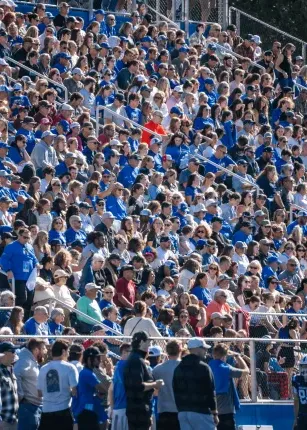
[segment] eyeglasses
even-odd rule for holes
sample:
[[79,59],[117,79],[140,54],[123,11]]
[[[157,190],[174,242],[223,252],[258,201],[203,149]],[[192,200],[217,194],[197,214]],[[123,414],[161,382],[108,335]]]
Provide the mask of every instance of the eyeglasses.
[[58,187],[62,185],[59,183],[55,183],[51,185],[54,186],[58,186]]
[[54,223],[56,224],[54,225],[62,225],[64,224],[60,221],[58,221]]
[[289,266],[293,267],[297,267],[297,264],[293,263],[289,263]]
[[98,203],[97,206],[105,206],[105,204],[103,203]]
[[294,250],[296,249],[291,247],[287,247],[284,249],[289,250],[295,251]]
[[219,269],[215,267],[209,267],[209,270],[213,270],[217,271]]
[[178,196],[174,196],[173,199],[176,200],[180,200],[180,197]]
[[227,295],[225,294],[221,294],[217,297],[222,297],[227,298]]
[[276,281],[272,281],[269,283],[274,284],[278,284],[278,282]]
[[22,235],[23,239],[28,240],[30,240],[32,238],[28,236],[23,236]]
[[185,315],[180,315],[180,318],[184,318],[184,319],[188,318],[188,315],[187,315],[183,314]]
[[201,233],[205,233],[205,231],[204,230],[200,230],[196,233],[198,234]]

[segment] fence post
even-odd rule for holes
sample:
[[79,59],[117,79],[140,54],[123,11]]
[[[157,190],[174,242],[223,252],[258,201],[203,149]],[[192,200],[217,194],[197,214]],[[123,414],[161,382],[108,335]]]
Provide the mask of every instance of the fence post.
[[184,11],[183,16],[185,24],[185,31],[188,38],[189,34],[189,0],[183,0],[184,7]]
[[249,341],[250,349],[250,359],[251,379],[251,399],[253,403],[257,403],[257,392],[258,394],[257,386],[256,367],[256,357],[255,344],[255,340],[251,340]]
[[306,60],[306,45],[304,42],[302,45],[302,56],[304,60],[305,63]]
[[238,34],[242,33],[240,31],[240,13],[237,9],[236,11],[236,20],[237,34]]
[[89,16],[90,20],[92,19],[94,14],[94,11],[93,2],[94,4],[93,0],[90,0],[89,3]]

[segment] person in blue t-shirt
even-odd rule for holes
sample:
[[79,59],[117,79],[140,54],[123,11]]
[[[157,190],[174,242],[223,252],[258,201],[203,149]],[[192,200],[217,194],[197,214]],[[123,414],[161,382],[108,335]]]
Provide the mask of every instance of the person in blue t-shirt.
[[[227,155],[227,149],[225,145],[218,145],[216,148],[215,153],[210,157],[210,161],[211,161],[220,166],[226,168],[232,171],[232,167],[236,165],[234,161],[228,156]],[[206,173],[210,172],[214,173],[216,177],[219,181],[217,182],[220,182],[226,178],[226,174],[221,170],[218,169],[218,167],[214,166],[210,163],[206,163],[205,166]]]
[[[208,288],[207,289],[208,281],[208,275],[205,273],[199,273],[196,278],[193,286],[191,289],[190,293],[194,295],[198,298],[199,302],[199,306],[203,307],[206,306],[212,301],[212,297],[210,292]],[[210,271],[210,266],[209,269]]]
[[106,386],[105,382],[100,382],[94,371],[99,368],[101,360],[101,354],[98,348],[94,347],[89,347],[84,351],[83,356],[84,367],[79,374],[79,380],[77,388],[77,396],[73,398],[73,403],[72,407],[75,419],[77,420],[79,430],[99,430],[99,424],[104,416],[106,417],[100,396],[102,394],[106,394]]
[[243,242],[247,244],[252,240],[252,225],[250,222],[246,221],[245,221],[241,223],[241,225],[240,230],[236,232],[233,236],[232,242],[234,246],[238,241],[239,241]]
[[131,154],[129,158],[128,165],[124,166],[123,168],[120,172],[117,179],[125,188],[129,188],[130,189],[134,183],[136,178],[139,173],[139,167],[141,159],[141,158],[139,154]]
[[58,336],[63,334],[64,326],[62,323],[64,322],[65,314],[64,316],[64,311],[60,308],[56,308],[52,310],[50,319],[48,323],[49,330],[50,334],[56,335]]
[[206,105],[202,105],[199,109],[196,117],[194,121],[194,129],[197,131],[201,131],[205,128],[203,127],[208,124],[212,126],[212,129],[214,129],[214,122],[210,116],[211,114],[211,109],[210,107],[207,103]]
[[127,117],[128,118],[140,124],[142,123],[142,116],[141,111],[138,107],[140,102],[140,96],[136,93],[132,93],[131,95],[130,93],[128,100],[128,104],[124,109],[124,111]]
[[124,369],[126,365],[129,355],[131,351],[131,345],[128,343],[122,343],[120,347],[120,356],[121,358],[116,365],[113,377],[113,381],[110,387],[109,392],[110,407],[112,412],[112,421],[121,423],[120,428],[128,428],[128,424],[126,414],[126,407],[127,403],[126,398],[126,394],[124,384]]

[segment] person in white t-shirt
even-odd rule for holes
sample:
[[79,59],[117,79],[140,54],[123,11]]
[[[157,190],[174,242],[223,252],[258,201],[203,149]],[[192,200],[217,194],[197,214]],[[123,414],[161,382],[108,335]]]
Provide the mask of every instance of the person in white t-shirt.
[[177,259],[174,253],[170,250],[171,244],[171,240],[169,236],[161,236],[160,241],[160,245],[157,249],[157,259],[159,262],[161,267],[167,260],[173,260],[177,261]]
[[52,360],[41,368],[39,373],[37,385],[38,395],[43,398],[41,423],[39,428],[42,430],[53,430],[57,428],[68,430],[73,428],[73,421],[70,408],[72,396],[77,395],[78,373],[76,367],[72,364],[67,362],[69,345],[68,343],[62,340],[56,340],[52,347]]

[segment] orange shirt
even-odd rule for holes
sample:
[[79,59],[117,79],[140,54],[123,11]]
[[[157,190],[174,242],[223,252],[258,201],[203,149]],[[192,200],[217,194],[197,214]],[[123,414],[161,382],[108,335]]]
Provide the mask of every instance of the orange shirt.
[[230,307],[227,303],[223,304],[220,304],[213,300],[208,305],[206,309],[207,321],[208,325],[210,322],[212,313],[218,312],[223,314],[227,314],[231,313],[231,311]]
[[[161,124],[157,124],[152,120],[145,124],[144,123],[144,127],[145,127],[152,131],[162,135],[167,135],[167,133],[163,126],[159,125]],[[147,131],[143,131],[141,139],[141,142],[147,143],[147,145],[149,145],[151,138],[152,135],[148,132]]]

